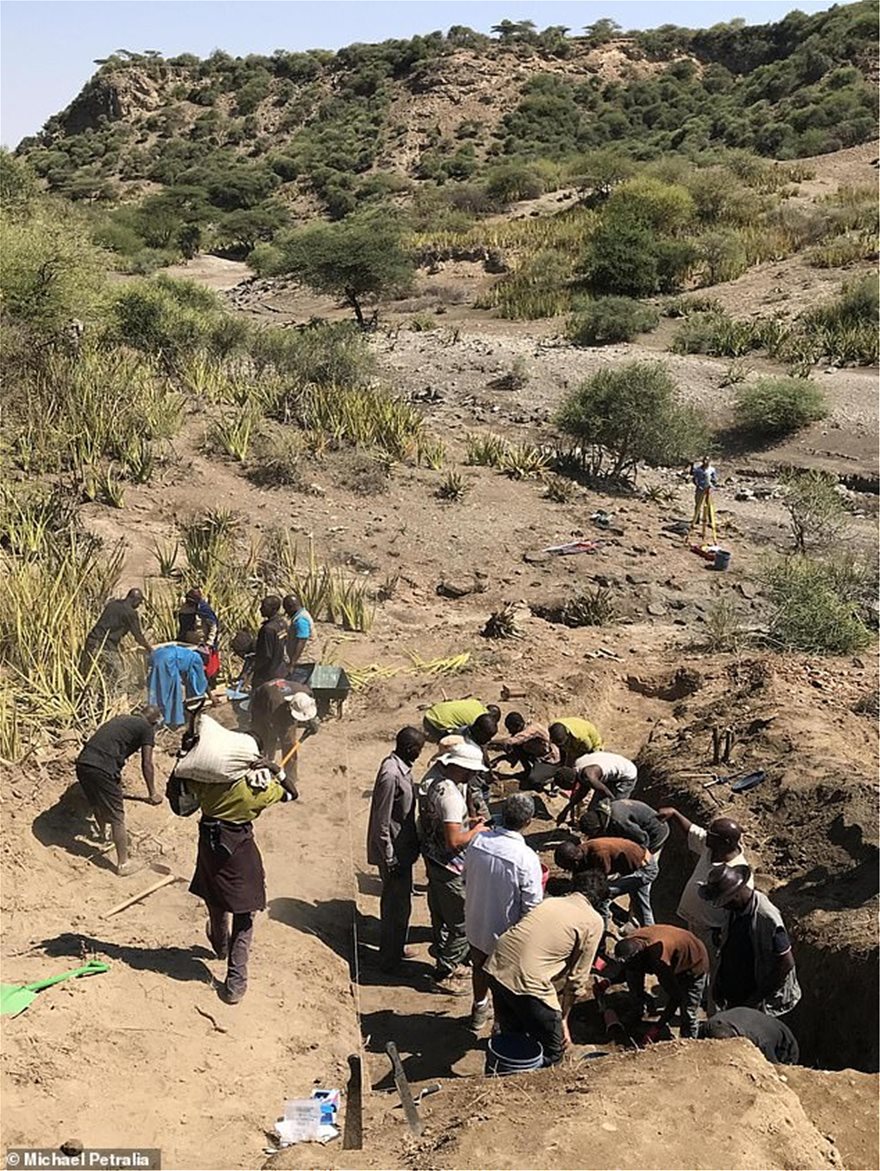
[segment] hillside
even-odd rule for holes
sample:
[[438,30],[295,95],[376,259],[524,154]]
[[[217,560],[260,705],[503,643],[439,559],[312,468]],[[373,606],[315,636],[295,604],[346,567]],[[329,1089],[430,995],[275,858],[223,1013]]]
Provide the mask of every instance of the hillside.
[[121,52],[106,60],[71,104],[19,147],[54,191],[89,202],[154,190],[156,185],[206,190],[209,203],[224,212],[280,205],[308,211],[311,200],[336,217],[377,196],[408,189],[413,181],[464,181],[508,159],[545,160],[544,184],[552,188],[561,164],[572,163],[586,151],[612,144],[643,160],[671,151],[692,155],[713,147],[744,149],[784,159],[833,151],[864,141],[874,133],[875,13],[868,0],[809,16],[794,11],[777,24],[746,26],[736,21],[697,31],[665,25],[660,29],[622,34],[611,21],[599,21],[582,37],[556,26],[539,32],[528,22],[502,22],[494,39],[460,26],[403,41],[352,45],[335,53],[321,51],[235,58],[219,50],[203,61],[187,53],[167,60],[154,53]]

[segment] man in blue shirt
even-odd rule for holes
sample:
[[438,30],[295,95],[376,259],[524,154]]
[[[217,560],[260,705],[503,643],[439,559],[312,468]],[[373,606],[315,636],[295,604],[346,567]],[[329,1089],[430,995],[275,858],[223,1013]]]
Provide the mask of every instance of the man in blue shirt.
[[708,489],[717,486],[717,476],[716,469],[711,464],[709,456],[704,456],[699,464],[692,465],[691,474],[695,487],[698,492],[704,492]]
[[301,659],[308,641],[312,638],[314,630],[312,617],[295,594],[289,594],[283,598],[283,608],[289,624],[286,645],[286,652],[289,669],[293,669]]

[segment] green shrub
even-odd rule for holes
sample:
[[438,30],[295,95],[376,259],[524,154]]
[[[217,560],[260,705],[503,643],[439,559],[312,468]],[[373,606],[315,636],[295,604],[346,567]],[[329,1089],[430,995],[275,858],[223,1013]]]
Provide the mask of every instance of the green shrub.
[[788,377],[768,377],[740,386],[735,403],[735,418],[738,426],[757,438],[773,440],[787,436],[826,416],[828,412],[823,391],[808,379]]
[[305,490],[307,484],[304,463],[304,445],[299,433],[289,429],[280,428],[258,436],[253,445],[251,458],[248,464],[247,475],[251,481],[262,487],[286,487]]
[[837,478],[830,474],[819,470],[794,471],[783,477],[784,495],[784,505],[789,514],[795,549],[803,554],[811,547],[822,548],[827,551],[843,534],[846,524],[846,512],[842,498],[837,489]]
[[876,325],[880,308],[880,279],[875,273],[847,283],[843,286],[839,295],[828,303],[803,314],[800,319],[807,328],[821,328],[850,327],[866,324]]
[[663,305],[662,310],[663,316],[672,318],[687,317],[695,313],[716,314],[724,313],[721,303],[717,298],[706,295],[695,294],[672,298]]
[[748,266],[748,258],[744,242],[740,233],[733,229],[719,229],[706,233],[698,239],[697,246],[702,266],[702,284],[712,285],[732,280],[741,275]]
[[815,337],[819,352],[842,364],[875,365],[878,358],[878,337],[877,322],[880,309],[880,288],[877,275],[870,275],[845,284],[838,297],[827,304],[802,314],[797,323],[806,333]]
[[823,269],[845,267],[860,260],[869,258],[876,250],[875,240],[850,234],[842,234],[825,243],[816,246],[807,253],[806,260],[811,266]]
[[110,339],[150,353],[160,353],[170,357],[187,355],[198,349],[205,349],[217,355],[226,355],[244,348],[250,332],[247,321],[230,313],[215,293],[190,281],[173,279],[161,274],[154,278],[128,282],[114,291],[109,301],[110,319],[108,334]]
[[580,346],[597,346],[632,340],[637,334],[649,331],[658,325],[659,316],[654,308],[627,297],[612,297],[596,298],[581,304],[568,322],[566,335],[573,344]]
[[602,370],[589,378],[567,397],[557,417],[557,424],[581,446],[583,462],[592,475],[635,479],[638,462],[653,464],[680,464],[694,450],[704,447],[707,440],[706,424],[698,413],[680,402],[675,382],[664,364],[659,362],[633,362]]
[[450,470],[443,479],[437,488],[435,494],[439,500],[451,503],[458,503],[464,500],[471,487],[470,483],[458,472]]
[[781,648],[811,653],[848,654],[864,649],[871,641],[870,631],[859,617],[858,605],[848,594],[851,583],[843,579],[831,564],[799,555],[792,555],[771,563],[765,572],[769,596],[774,609],[770,629],[771,636]]
[[609,198],[606,215],[609,219],[640,223],[656,235],[674,234],[683,230],[694,219],[695,207],[693,198],[686,188],[677,184],[664,183],[658,179],[647,176],[638,176],[618,185]]
[[507,445],[507,441],[502,437],[492,433],[484,434],[467,434],[466,439],[466,451],[465,464],[472,466],[483,466],[499,468],[503,460]]
[[333,385],[353,387],[363,386],[374,377],[376,369],[376,359],[363,332],[350,322],[315,322],[302,327],[289,329],[271,328],[255,331],[248,344],[249,352],[258,369],[268,366],[299,384]]
[[674,336],[671,347],[676,353],[698,353],[736,358],[760,348],[764,342],[760,323],[735,320],[722,311],[705,313],[699,312],[686,317]]
[[583,273],[591,288],[599,294],[614,294],[632,297],[650,296],[658,289],[658,267],[654,248],[655,238],[651,230],[637,221],[609,221],[601,224],[587,248],[582,264]]
[[534,166],[518,162],[511,162],[494,167],[488,172],[485,183],[485,190],[490,199],[500,204],[507,204],[518,201],[534,199],[544,193],[545,181]]
[[109,263],[106,255],[92,243],[82,224],[71,215],[53,207],[40,204],[16,214],[3,214],[0,220],[0,297],[4,316],[29,332],[45,339],[62,331],[75,319],[87,322],[97,310]]

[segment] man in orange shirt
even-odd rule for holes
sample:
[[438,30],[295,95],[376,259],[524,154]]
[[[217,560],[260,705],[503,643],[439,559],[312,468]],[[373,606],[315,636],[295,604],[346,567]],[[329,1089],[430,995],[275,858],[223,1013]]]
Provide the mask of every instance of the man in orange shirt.
[[636,997],[641,1012],[645,1006],[645,976],[652,973],[668,996],[668,1003],[656,1025],[649,1032],[657,1035],[666,1027],[677,1010],[680,1014],[680,1034],[682,1038],[695,1038],[697,1034],[697,1015],[702,1001],[709,969],[709,957],[705,946],[695,935],[684,929],[664,924],[639,928],[617,943],[614,957],[621,963],[631,993]]

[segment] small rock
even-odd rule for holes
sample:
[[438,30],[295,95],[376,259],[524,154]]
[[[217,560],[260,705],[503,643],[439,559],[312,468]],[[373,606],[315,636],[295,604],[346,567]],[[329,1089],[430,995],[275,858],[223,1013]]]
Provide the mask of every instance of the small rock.
[[759,591],[755,583],[748,581],[743,581],[738,584],[738,589],[741,596],[747,599],[754,599],[757,595]]
[[523,560],[530,564],[541,564],[549,561],[552,555],[542,551],[530,551],[523,554]]
[[67,1140],[61,1145],[60,1149],[63,1154],[71,1159],[79,1156],[83,1153],[84,1146],[82,1141],[77,1138],[72,1138]]
[[656,602],[651,602],[646,609],[649,615],[658,617],[666,615],[666,608],[662,603]]

